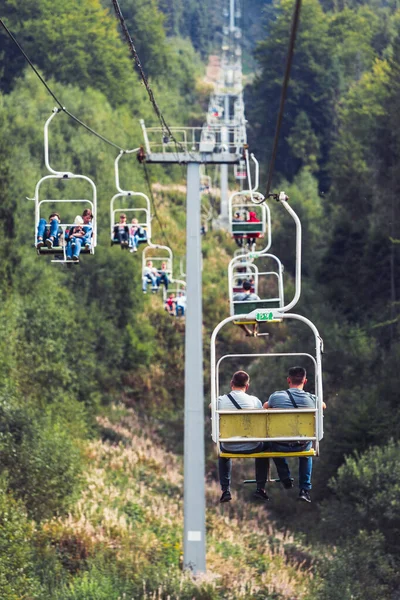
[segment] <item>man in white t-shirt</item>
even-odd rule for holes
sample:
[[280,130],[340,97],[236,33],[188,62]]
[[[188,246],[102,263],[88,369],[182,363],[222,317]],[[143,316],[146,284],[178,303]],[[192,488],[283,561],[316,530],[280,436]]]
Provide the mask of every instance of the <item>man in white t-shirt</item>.
[[[217,408],[223,410],[258,409],[262,409],[262,403],[257,397],[247,394],[250,380],[249,375],[243,371],[238,371],[234,373],[231,382],[231,393],[218,398]],[[230,458],[219,457],[219,475],[222,494],[220,502],[228,502],[232,499],[230,489],[232,462]],[[239,441],[221,443],[221,450],[231,453],[240,453],[250,454],[260,452],[267,448],[265,442],[245,442]],[[256,458],[255,463],[257,488],[254,494],[255,497],[266,501],[269,499],[264,489],[267,478],[268,460],[265,458]]]
[[184,295],[184,292],[178,292],[178,295],[176,299],[176,316],[183,316],[185,315],[186,307],[186,295]]

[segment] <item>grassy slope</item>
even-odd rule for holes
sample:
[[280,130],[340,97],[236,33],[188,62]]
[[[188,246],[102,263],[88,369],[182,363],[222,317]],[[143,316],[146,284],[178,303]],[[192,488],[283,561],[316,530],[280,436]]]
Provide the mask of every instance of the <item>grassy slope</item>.
[[[89,467],[86,475],[87,485],[72,514],[46,524],[44,530],[63,556],[64,563],[76,561],[75,572],[79,569],[84,556],[86,561],[102,554],[115,564],[120,572],[129,577],[147,580],[147,589],[154,586],[152,566],[157,566],[158,590],[161,598],[168,590],[171,598],[171,585],[176,591],[192,580],[189,574],[181,572],[183,507],[182,488],[182,459],[167,451],[149,426],[145,427],[133,410],[115,408],[108,417],[99,417],[99,423],[104,439],[88,443],[86,450]],[[196,586],[208,594],[204,598],[305,598],[311,575],[310,563],[301,563],[306,556],[305,551],[295,544],[292,536],[275,531],[269,522],[269,513],[265,507],[239,498],[230,506],[218,506],[219,490],[216,481],[207,484],[207,574],[196,580]]]

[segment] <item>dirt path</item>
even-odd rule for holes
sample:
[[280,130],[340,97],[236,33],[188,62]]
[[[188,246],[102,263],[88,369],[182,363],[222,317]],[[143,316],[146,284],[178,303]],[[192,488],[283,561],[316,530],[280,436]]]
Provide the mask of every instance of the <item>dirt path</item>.
[[216,83],[219,78],[220,72],[220,57],[216,55],[210,55],[208,65],[206,71],[205,81],[208,83]]
[[[181,184],[167,184],[153,183],[151,187],[152,187],[153,192],[157,193],[165,191],[175,191],[180,192],[186,194],[186,186]],[[220,196],[220,188],[211,188],[210,193],[214,196]]]

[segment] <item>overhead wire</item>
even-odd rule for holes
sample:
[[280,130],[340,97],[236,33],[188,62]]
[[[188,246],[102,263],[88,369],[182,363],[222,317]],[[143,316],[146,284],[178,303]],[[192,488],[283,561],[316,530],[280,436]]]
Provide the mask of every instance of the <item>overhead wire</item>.
[[36,75],[49,93],[58,105],[61,111],[65,112],[69,117],[83,127],[88,131],[106,143],[116,148],[121,151],[125,152],[125,150],[119,145],[113,142],[102,135],[86,124],[67,110],[63,105],[34,65],[20,44],[1,18],[0,19],[0,23],[10,38],[18,48]]
[[167,133],[169,138],[182,150],[183,148],[181,143],[176,140],[161,111],[155,99],[154,95],[142,66],[141,62],[130,34],[118,2],[118,0],[112,0],[116,15],[119,19],[124,35],[135,62],[138,68],[140,75],[145,86],[151,103],[162,127],[163,131]]
[[292,21],[291,31],[287,55],[284,77],[282,85],[280,101],[276,125],[271,156],[268,173],[265,197],[266,200],[270,195],[270,192],[279,139],[280,130],[283,117],[284,108],[292,63],[294,54],[294,49],[300,14],[301,6],[301,0],[296,0]]

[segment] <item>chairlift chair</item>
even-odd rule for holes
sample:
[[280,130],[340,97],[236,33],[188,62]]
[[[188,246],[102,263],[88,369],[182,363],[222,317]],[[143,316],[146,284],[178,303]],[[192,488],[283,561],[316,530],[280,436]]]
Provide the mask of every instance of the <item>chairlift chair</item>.
[[[145,232],[144,236],[139,237],[138,243],[147,243],[151,241],[151,215],[150,200],[145,194],[138,192],[123,192],[113,196],[110,203],[110,233],[111,245],[120,243],[118,239],[114,237],[114,229],[119,221],[119,216],[122,212],[130,216],[130,217],[138,219],[138,226],[142,228]],[[137,202],[138,197],[144,201],[144,206],[134,206]],[[130,221],[126,223],[129,228],[132,226]],[[128,206],[116,206],[119,204],[128,204]]]
[[234,165],[234,174],[236,179],[241,180],[246,179],[247,177],[247,173],[245,163],[244,161],[240,161],[238,165]]
[[[119,244],[119,240],[114,237],[114,228],[118,223],[120,214],[125,213],[134,218],[135,216],[138,220],[138,224],[147,234],[138,238],[138,243],[151,243],[151,211],[150,200],[146,194],[129,190],[122,189],[120,184],[119,167],[119,163],[123,155],[136,154],[138,148],[131,150],[121,151],[114,161],[115,182],[118,193],[113,196],[110,203],[110,232],[111,244]],[[132,224],[127,223],[128,227]]]
[[163,292],[163,300],[165,303],[168,297],[171,293],[176,297],[182,292],[186,292],[186,282],[182,280],[178,279],[173,279],[169,281],[171,285],[168,286],[168,290],[167,290],[164,285]]
[[[49,159],[49,139],[48,132],[50,123],[53,119],[61,110],[55,107],[44,125],[44,155],[46,168],[51,173],[41,178],[36,185],[34,197],[35,207],[35,246],[39,255],[52,255],[56,257],[50,262],[61,264],[70,263],[76,264],[79,261],[72,261],[67,259],[66,250],[67,246],[65,237],[70,228],[75,225],[72,208],[77,205],[81,205],[81,209],[90,208],[93,216],[91,224],[92,228],[92,236],[89,248],[82,246],[80,254],[94,254],[94,249],[97,244],[97,190],[95,184],[89,177],[65,171],[56,171],[50,166]],[[55,209],[59,205],[64,206],[64,213],[68,211],[70,216],[69,220],[59,223],[59,234],[58,239],[60,244],[49,248],[45,245],[37,249],[37,232],[40,219],[49,216],[43,211],[46,206],[50,211]],[[89,183],[91,190],[91,198],[40,198],[42,191],[41,189],[43,184],[48,181],[57,180],[65,182],[79,179]]]
[[166,272],[168,276],[169,282],[173,281],[173,254],[171,249],[167,246],[150,244],[144,248],[142,255],[142,277],[145,277],[145,268],[149,260],[152,261],[153,265],[157,270],[161,268],[162,263],[165,262],[166,264]]
[[[266,253],[249,253],[255,257],[252,263],[240,261],[241,256],[231,260],[228,269],[229,300],[230,306],[230,314],[240,316],[234,324],[247,324],[241,320],[241,315],[245,315],[256,309],[279,308],[284,308],[283,266],[280,260],[274,255]],[[250,277],[254,278],[254,293],[262,297],[258,300],[234,300],[235,294],[243,290],[237,290],[237,284],[239,277],[238,268],[245,269],[242,273],[244,281]],[[273,287],[274,294],[265,297],[260,291],[264,284],[268,284],[272,279],[276,281]],[[266,260],[275,264],[275,270],[266,270],[265,265]]]
[[[229,222],[230,232],[233,238],[241,238],[246,240],[251,239],[257,239],[263,237],[267,231],[270,236],[270,211],[268,205],[262,204],[257,206],[252,202],[248,190],[241,192],[235,192],[229,199]],[[258,219],[257,223],[245,219],[247,212],[255,212]],[[235,216],[238,212],[240,216],[240,220],[235,220]],[[268,229],[267,226],[267,218],[268,220]]]
[[[301,248],[302,232],[300,220],[295,212],[289,204],[288,199],[285,193],[281,192],[279,196],[280,203],[290,215],[295,223],[296,231],[295,262],[295,290],[293,298],[287,305],[284,305],[283,274],[283,267],[279,259],[274,255],[267,253],[268,246],[263,250],[259,252],[250,252],[246,257],[255,261],[266,258],[273,260],[277,266],[277,271],[264,271],[264,277],[276,277],[278,284],[278,295],[275,299],[267,298],[252,302],[243,301],[238,303],[233,301],[233,269],[236,262],[244,262],[244,257],[240,255],[232,259],[228,269],[230,306],[231,316],[240,314],[240,321],[236,320],[235,324],[239,324],[244,325],[248,324],[248,317],[243,315],[262,308],[272,308],[271,304],[278,303],[279,312],[289,312],[297,303],[299,299],[301,291]],[[251,323],[256,323],[257,321],[253,319]]]
[[199,148],[200,153],[212,153],[216,145],[216,138],[214,132],[210,130],[208,126],[204,125],[202,130]]
[[[290,313],[285,313],[278,309],[267,310],[257,309],[247,315],[249,321],[279,323],[283,321],[304,323],[311,330],[315,343],[315,350],[312,354],[308,352],[288,352],[276,353],[260,352],[249,354],[230,353],[217,358],[217,336],[221,329],[230,322],[234,321],[235,317],[231,316],[219,323],[213,332],[211,339],[211,400],[212,440],[217,444],[219,455],[228,458],[259,458],[315,456],[319,455],[319,443],[323,436],[323,410],[322,365],[321,357],[323,350],[323,342],[315,325],[305,317]],[[312,361],[314,368],[314,377],[316,401],[316,408],[298,409],[217,410],[218,397],[226,390],[220,391],[221,366],[229,359],[233,359],[235,366],[242,359],[254,359],[260,366],[273,357],[279,359],[291,356],[297,364],[302,357]],[[313,448],[307,451],[293,452],[266,452],[250,454],[229,453],[220,450],[220,443],[242,441],[251,441],[280,442],[313,441]],[[274,389],[267,392],[272,393]]]

